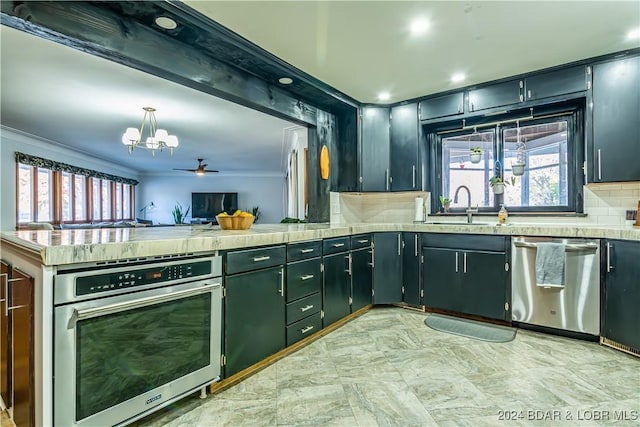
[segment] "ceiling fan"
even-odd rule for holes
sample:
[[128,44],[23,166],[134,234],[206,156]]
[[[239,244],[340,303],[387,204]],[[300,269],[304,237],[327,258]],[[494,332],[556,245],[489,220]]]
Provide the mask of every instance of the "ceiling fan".
[[185,171],[194,172],[195,174],[200,176],[205,174],[206,173],[217,173],[220,171],[216,170],[206,170],[207,164],[203,164],[204,159],[200,158],[196,160],[198,161],[198,165],[196,169],[185,169],[175,168],[172,170],[178,170]]

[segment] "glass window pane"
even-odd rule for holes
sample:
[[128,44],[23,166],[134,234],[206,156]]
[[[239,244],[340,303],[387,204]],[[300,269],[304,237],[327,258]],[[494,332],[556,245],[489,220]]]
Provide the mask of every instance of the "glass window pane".
[[92,192],[93,214],[93,221],[100,221],[101,217],[101,180],[96,178],[92,178]]
[[130,213],[131,208],[130,204],[131,190],[131,186],[127,184],[123,184],[122,186],[123,196],[123,219],[132,219],[131,212]]
[[[464,189],[460,189],[458,203],[452,203],[456,189],[463,185],[467,187],[471,194],[471,206],[478,206],[482,207],[493,206],[494,193],[490,191],[488,182],[491,175],[495,157],[494,146],[494,131],[479,132],[443,138],[442,143],[442,195],[451,199],[451,208],[467,208],[469,197]],[[471,158],[472,148],[480,147],[481,154],[479,161]]]
[[61,197],[62,217],[62,221],[70,221],[72,218],[72,214],[71,210],[72,204],[72,194],[71,185],[72,175],[66,171],[61,173],[62,186],[61,190],[62,192]]
[[122,207],[122,184],[120,183],[115,183],[115,201],[116,207],[115,205],[116,216],[117,217],[113,219],[121,219],[123,218]]
[[33,221],[32,214],[33,201],[32,194],[32,167],[24,164],[19,164],[18,173],[18,184],[17,188],[18,198],[18,222],[21,223],[29,222]]
[[86,177],[82,175],[74,175],[74,202],[75,208],[74,219],[77,221],[82,221],[87,220],[86,209]]
[[38,168],[37,179],[37,211],[36,222],[52,221],[52,173],[49,169]]
[[110,181],[105,180],[101,180],[101,190],[102,212],[102,217],[101,215],[102,220],[111,220],[111,185]]
[[519,207],[545,207],[568,206],[568,156],[567,121],[562,121],[520,127],[520,139],[518,140],[518,128],[505,129],[504,133],[505,145],[505,176],[508,180],[513,174],[513,164],[519,162],[518,158],[526,160],[524,174],[516,178],[516,186],[505,186],[505,205]]

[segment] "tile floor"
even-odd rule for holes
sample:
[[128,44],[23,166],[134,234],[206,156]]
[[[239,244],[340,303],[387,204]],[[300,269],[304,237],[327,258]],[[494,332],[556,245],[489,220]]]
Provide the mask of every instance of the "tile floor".
[[424,325],[425,314],[399,308],[384,307],[374,309],[233,387],[203,400],[194,395],[137,422],[135,426],[288,426],[307,425],[330,426],[600,426],[640,426],[640,359],[597,344],[518,329],[516,340],[506,343],[488,343],[435,331]]

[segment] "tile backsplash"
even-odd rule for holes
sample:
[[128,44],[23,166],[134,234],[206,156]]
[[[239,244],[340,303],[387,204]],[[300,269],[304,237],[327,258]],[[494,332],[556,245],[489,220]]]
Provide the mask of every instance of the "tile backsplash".
[[[330,218],[332,223],[352,223],[356,222],[373,223],[401,223],[412,222],[415,217],[415,197],[424,197],[428,215],[430,206],[430,193],[419,191],[414,192],[366,193],[331,193],[330,198],[331,209]],[[626,211],[637,209],[640,198],[640,182],[590,184],[584,187],[584,211],[587,217],[565,217],[545,215],[535,216],[509,216],[509,222],[538,223],[551,223],[614,225],[624,225]]]

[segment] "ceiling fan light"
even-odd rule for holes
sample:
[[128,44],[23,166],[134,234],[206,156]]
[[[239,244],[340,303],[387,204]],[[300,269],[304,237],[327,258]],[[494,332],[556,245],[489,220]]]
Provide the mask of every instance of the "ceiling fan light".
[[205,171],[202,169],[197,169],[195,172],[195,173],[197,176],[201,176],[205,175]]
[[180,144],[176,135],[168,135],[166,139],[164,140],[166,145],[171,148],[174,148],[178,146]]

